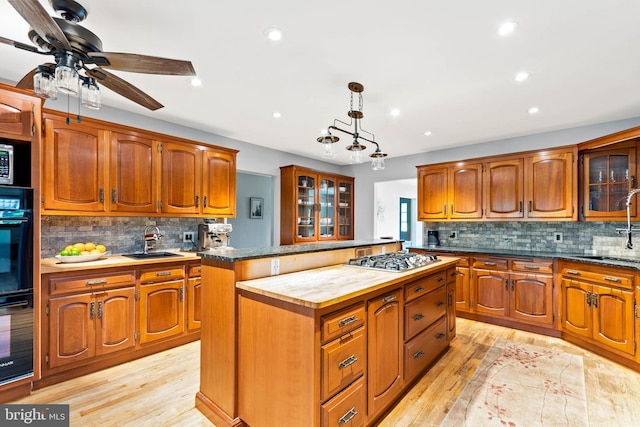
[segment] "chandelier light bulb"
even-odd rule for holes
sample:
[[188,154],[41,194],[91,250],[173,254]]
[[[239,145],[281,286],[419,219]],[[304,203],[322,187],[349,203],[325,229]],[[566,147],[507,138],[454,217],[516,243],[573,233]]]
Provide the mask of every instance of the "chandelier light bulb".
[[337,154],[333,149],[333,143],[329,142],[330,143],[323,143],[322,146],[323,150],[322,155],[323,158],[335,158]]
[[363,157],[361,151],[362,150],[353,150],[350,152],[349,161],[348,159],[349,164],[359,164],[363,162]]
[[57,88],[60,92],[72,95],[76,95],[78,92],[78,74],[75,68],[64,65],[57,65],[55,72],[55,77]]

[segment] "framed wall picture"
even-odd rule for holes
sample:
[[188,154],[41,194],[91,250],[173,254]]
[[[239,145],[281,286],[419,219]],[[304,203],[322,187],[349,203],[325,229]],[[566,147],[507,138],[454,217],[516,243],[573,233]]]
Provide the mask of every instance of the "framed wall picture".
[[258,219],[262,219],[263,217],[264,200],[263,198],[251,197],[250,200],[250,218]]

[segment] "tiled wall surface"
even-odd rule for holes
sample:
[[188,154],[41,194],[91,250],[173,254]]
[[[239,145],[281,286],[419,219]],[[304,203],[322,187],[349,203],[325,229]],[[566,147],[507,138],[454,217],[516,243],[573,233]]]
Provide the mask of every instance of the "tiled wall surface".
[[194,218],[160,218],[138,217],[89,217],[67,216],[43,216],[41,222],[41,258],[50,258],[54,256],[67,245],[79,242],[91,242],[104,244],[110,254],[117,254],[143,252],[145,226],[157,226],[164,237],[155,245],[157,250],[186,249],[193,249],[193,245],[182,242],[183,232],[193,232],[197,239],[197,225],[202,223],[202,219]]
[[[439,230],[439,234],[441,246],[452,247],[505,249],[559,253],[590,254],[606,255],[611,256],[640,257],[640,231],[636,236],[634,249],[630,250],[625,247],[626,233],[618,234],[617,229],[622,229],[626,227],[626,223],[601,222],[539,222],[512,221],[508,222],[435,222],[423,223],[424,233],[424,245],[427,244],[427,230]],[[562,233],[562,241],[555,241],[555,233]],[[449,236],[454,230],[457,234],[457,238],[453,239]]]

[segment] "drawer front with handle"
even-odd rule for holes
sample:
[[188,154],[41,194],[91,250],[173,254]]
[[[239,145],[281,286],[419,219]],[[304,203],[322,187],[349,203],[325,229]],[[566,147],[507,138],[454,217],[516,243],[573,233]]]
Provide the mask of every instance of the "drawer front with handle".
[[405,339],[409,340],[439,318],[445,316],[447,307],[447,297],[446,288],[444,286],[425,295],[417,300],[412,301],[405,305]]
[[147,270],[142,271],[140,280],[141,284],[160,282],[168,281],[177,279],[184,278],[185,274],[185,270],[184,265],[180,267],[169,267],[161,269]]
[[359,427],[364,426],[366,411],[366,391],[364,378],[360,378],[345,390],[337,395],[321,407],[321,427]]
[[404,345],[404,374],[405,381],[411,381],[416,375],[430,364],[438,354],[439,354],[447,347],[448,343],[446,336],[446,320],[444,317]]
[[550,260],[535,259],[530,261],[524,260],[512,260],[512,270],[533,273],[544,273],[549,274],[553,273],[553,262]]
[[72,292],[81,291],[105,289],[117,287],[135,285],[135,271],[117,271],[119,272],[91,275],[86,275],[74,277],[59,277],[49,279],[49,289],[50,295],[54,295]]
[[322,338],[322,342],[326,343],[334,339],[338,338],[347,333],[363,326],[365,319],[365,311],[364,304],[362,303],[334,312],[322,317],[321,322]]
[[474,258],[473,260],[472,267],[477,269],[500,270],[508,270],[508,262],[506,259],[490,258]]
[[447,280],[446,271],[441,271],[439,272],[418,280],[409,283],[405,285],[405,301],[410,301],[420,297],[437,288],[446,284]]
[[195,265],[191,264],[193,265],[189,265],[188,270],[188,276],[191,277],[200,277],[201,275],[201,265],[199,264]]
[[322,401],[326,400],[362,375],[366,366],[366,345],[365,328],[362,327],[337,339],[327,344],[322,347]]
[[603,285],[632,290],[634,282],[633,274],[628,274],[622,271],[616,271],[611,269],[598,271],[588,271],[581,268],[579,269],[571,267],[564,267],[561,274],[565,277],[582,280]]

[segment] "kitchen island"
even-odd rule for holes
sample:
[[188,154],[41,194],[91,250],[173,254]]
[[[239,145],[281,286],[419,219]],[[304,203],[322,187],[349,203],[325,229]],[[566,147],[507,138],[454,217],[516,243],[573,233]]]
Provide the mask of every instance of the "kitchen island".
[[[367,399],[366,386],[375,391],[376,377],[381,389],[386,380],[393,384],[389,392],[369,395],[376,409],[372,412],[358,411],[363,420],[372,420],[383,413],[411,382],[411,378],[426,368],[425,361],[432,360],[447,347],[446,302],[447,269],[455,271],[456,258],[445,258],[435,263],[404,272],[372,271],[344,265],[350,258],[399,250],[400,242],[380,240],[285,246],[266,250],[225,250],[202,254],[203,312],[201,336],[201,385],[196,397],[196,406],[218,426],[303,425],[319,425],[329,418],[319,415],[336,396],[351,396],[355,399]],[[421,324],[406,332],[404,317],[407,285],[419,281],[415,294],[420,304],[437,306],[434,319],[426,315],[417,316]],[[429,340],[430,333],[440,337],[441,345],[416,353],[417,362],[404,372],[407,345]],[[321,372],[328,372],[328,367],[321,367],[322,362],[341,357],[342,351],[350,351],[351,346],[362,353],[361,358],[348,353],[339,361],[345,369],[321,379]],[[397,360],[395,375],[389,368],[387,360]],[[377,340],[378,334],[393,336],[393,341]],[[378,363],[381,368],[375,372],[366,368]],[[341,416],[355,417],[349,407]],[[326,345],[335,345],[337,353]]]

